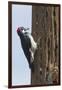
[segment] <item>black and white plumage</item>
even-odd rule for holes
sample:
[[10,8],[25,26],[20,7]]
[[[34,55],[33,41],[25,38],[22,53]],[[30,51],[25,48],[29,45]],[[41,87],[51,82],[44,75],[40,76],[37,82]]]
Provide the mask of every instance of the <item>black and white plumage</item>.
[[17,30],[18,35],[20,38],[22,47],[25,55],[28,61],[30,69],[31,67],[31,66],[34,60],[34,55],[37,48],[37,44],[34,40],[31,34],[28,32],[29,28],[25,29],[24,27],[19,27]]

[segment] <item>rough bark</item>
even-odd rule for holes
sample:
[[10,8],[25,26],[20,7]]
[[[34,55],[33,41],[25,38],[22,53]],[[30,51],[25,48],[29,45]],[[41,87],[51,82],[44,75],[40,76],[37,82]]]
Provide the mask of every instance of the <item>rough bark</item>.
[[[34,38],[34,40],[37,42],[38,46],[38,50],[37,48],[34,58],[35,56],[33,64],[34,68],[34,73],[32,69],[31,74],[31,83],[32,85],[36,85],[40,84],[38,85],[42,84],[40,85],[49,84],[54,84],[52,79],[53,75],[52,77],[53,68],[60,66],[58,65],[59,63],[58,64],[59,60],[59,7],[47,6],[38,6],[34,5],[36,6],[32,6],[32,34]],[[50,81],[49,79],[50,76]]]

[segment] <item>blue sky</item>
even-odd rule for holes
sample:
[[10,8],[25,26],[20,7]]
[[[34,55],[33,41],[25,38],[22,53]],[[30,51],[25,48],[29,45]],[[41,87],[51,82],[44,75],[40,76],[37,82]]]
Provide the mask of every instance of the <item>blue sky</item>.
[[29,66],[26,58],[21,47],[21,45],[20,38],[18,36],[16,31],[19,26],[29,27],[30,28],[30,32],[31,32],[32,22],[32,6],[28,5],[29,6],[25,5],[12,5],[12,85],[29,85],[31,81],[31,69],[30,71]]

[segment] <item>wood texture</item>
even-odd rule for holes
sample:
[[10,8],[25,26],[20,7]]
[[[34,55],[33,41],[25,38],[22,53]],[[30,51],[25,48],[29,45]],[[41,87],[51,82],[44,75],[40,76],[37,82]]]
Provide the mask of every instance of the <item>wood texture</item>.
[[58,67],[59,69],[59,8],[57,5],[56,7],[50,6],[36,6],[36,5],[32,7],[32,34],[34,38],[35,41],[37,42],[38,46],[37,50],[35,54],[35,57],[33,65],[34,67],[34,72],[32,69],[31,74],[31,84],[33,85],[37,85],[52,84],[58,84],[58,79],[59,71]]

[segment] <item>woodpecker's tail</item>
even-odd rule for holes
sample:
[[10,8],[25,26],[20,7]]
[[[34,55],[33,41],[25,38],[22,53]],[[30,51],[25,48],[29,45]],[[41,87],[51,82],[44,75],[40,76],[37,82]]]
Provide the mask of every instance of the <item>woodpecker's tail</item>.
[[34,63],[30,63],[32,64],[29,64],[29,67],[33,73],[34,71]]

